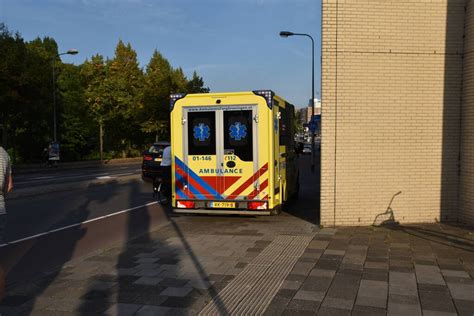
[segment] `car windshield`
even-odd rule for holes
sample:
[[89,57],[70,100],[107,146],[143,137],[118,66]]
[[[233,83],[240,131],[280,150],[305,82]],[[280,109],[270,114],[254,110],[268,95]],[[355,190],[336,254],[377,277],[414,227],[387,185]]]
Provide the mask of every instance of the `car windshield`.
[[154,154],[162,154],[165,147],[166,146],[160,145],[152,145],[148,150],[149,153]]

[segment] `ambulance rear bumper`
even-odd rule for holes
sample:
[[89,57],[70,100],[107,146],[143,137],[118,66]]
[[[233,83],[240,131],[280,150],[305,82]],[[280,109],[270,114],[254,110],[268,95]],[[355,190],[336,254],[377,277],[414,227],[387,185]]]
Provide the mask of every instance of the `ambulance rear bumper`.
[[241,215],[254,216],[267,215],[271,215],[271,210],[253,210],[231,209],[191,209],[173,208],[173,213],[197,214],[220,215]]
[[272,210],[268,208],[269,200],[220,200],[216,201],[210,200],[186,199],[177,199],[173,207],[175,209],[175,213],[187,213],[218,214],[239,214],[262,215],[271,215]]

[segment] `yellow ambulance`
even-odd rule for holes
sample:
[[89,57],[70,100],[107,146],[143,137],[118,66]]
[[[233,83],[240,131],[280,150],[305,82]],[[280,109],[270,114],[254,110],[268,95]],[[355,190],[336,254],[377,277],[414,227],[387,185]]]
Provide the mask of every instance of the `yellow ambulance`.
[[299,175],[294,140],[294,107],[270,90],[260,90],[247,92],[188,94],[171,94],[171,133],[172,163],[172,206],[175,213],[233,214],[263,215],[278,214],[287,199],[297,196],[299,189]]

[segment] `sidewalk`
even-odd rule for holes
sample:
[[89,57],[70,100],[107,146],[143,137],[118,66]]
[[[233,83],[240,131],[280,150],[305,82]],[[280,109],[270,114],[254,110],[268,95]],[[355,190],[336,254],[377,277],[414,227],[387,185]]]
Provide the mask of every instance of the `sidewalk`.
[[[321,229],[311,223],[286,214],[281,216],[252,218],[191,216],[171,217],[171,223],[161,229],[144,235],[127,243],[73,262],[50,274],[32,282],[9,288],[8,295],[0,307],[0,315],[59,315],[104,313],[114,315],[197,315],[239,314],[292,315],[386,315],[472,315],[474,308],[474,239],[472,231],[459,227],[439,224],[406,226]],[[133,226],[134,219],[131,214],[128,225]]]

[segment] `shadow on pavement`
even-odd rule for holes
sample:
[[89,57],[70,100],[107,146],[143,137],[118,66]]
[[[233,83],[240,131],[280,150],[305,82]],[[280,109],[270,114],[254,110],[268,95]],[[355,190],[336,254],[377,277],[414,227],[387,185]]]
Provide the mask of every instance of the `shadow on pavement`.
[[285,208],[285,212],[315,225],[319,225],[320,221],[320,156],[318,151],[315,157],[315,172],[311,173],[311,156],[299,155],[300,188],[298,199],[292,199]]
[[392,204],[395,198],[403,192],[401,190],[393,195],[388,206],[387,207],[386,211],[377,215],[376,216],[373,222],[372,226],[393,225],[398,224],[398,223],[395,218],[395,214],[392,208]]
[[[15,310],[27,315],[31,313],[33,308],[46,308],[53,303],[43,300],[37,301],[37,298],[46,292],[50,285],[55,282],[55,290],[60,295],[68,295],[67,292],[60,290],[70,287],[73,280],[54,281],[64,272],[62,268],[66,262],[70,261],[76,250],[77,242],[85,236],[87,230],[80,225],[76,225],[67,229],[15,244],[9,245],[2,250],[2,265],[7,264],[7,287],[6,296],[1,303],[0,307]],[[80,222],[87,220],[89,213],[88,205],[94,201],[102,202],[112,197],[113,195],[98,197],[91,188],[85,193],[86,197],[85,202],[68,215]],[[61,211],[61,205],[56,205],[57,210]],[[62,218],[59,222],[66,220]],[[55,227],[57,222],[51,228]]]
[[[81,315],[89,315],[92,313],[101,313],[113,306],[113,314],[128,314],[130,308],[127,304],[147,304],[136,295],[141,286],[134,283],[141,278],[136,275],[134,268],[136,264],[136,260],[140,260],[137,256],[145,254],[155,246],[151,241],[149,236],[150,226],[150,218],[147,208],[144,208],[127,212],[126,223],[126,234],[122,248],[115,265],[109,260],[115,260],[116,256],[110,255],[118,249],[109,250],[104,253],[88,258],[91,263],[99,264],[104,261],[110,262],[108,266],[111,270],[104,269],[100,269],[93,275],[85,294],[81,297],[82,303],[78,310]],[[132,186],[129,196],[129,205],[124,207],[133,207],[138,201],[137,200],[140,193],[136,186]],[[152,295],[152,291],[156,292],[157,288],[150,288],[143,292]]]
[[[114,315],[132,315],[140,309],[141,312],[156,315],[164,314],[168,308],[162,304],[169,298],[161,294],[168,288],[178,284],[173,277],[177,274],[176,267],[177,262],[176,249],[155,238],[151,238],[152,223],[150,210],[157,209],[141,208],[126,213],[125,225],[126,229],[124,241],[122,245],[107,250],[86,260],[98,264],[103,261],[115,261],[109,265],[112,270],[102,269],[93,275],[88,287],[81,299],[82,303],[78,310],[81,315],[87,315],[105,312]],[[132,187],[129,196],[129,207],[136,205],[139,201],[140,192],[136,187]],[[152,191],[150,186],[150,196]]]
[[[474,252],[474,241],[472,236],[466,236],[465,231],[472,231],[472,226],[471,228],[460,226],[452,226],[448,224],[431,224],[426,226],[430,228],[425,228],[421,225],[406,225],[392,224],[384,226],[388,228],[397,231],[404,232],[412,236],[426,240],[430,242],[449,247],[451,247],[470,252]],[[461,228],[467,228],[466,230]]]
[[[208,276],[199,259],[192,249],[192,248],[187,241],[185,236],[180,228],[177,224],[172,216],[167,216],[174,230],[181,241],[184,248],[188,255],[191,259],[199,275],[202,280],[208,280]],[[229,315],[229,311],[227,310],[225,305],[220,298],[218,290],[211,284],[207,290],[219,312],[222,315]],[[171,210],[167,213],[170,214]]]

